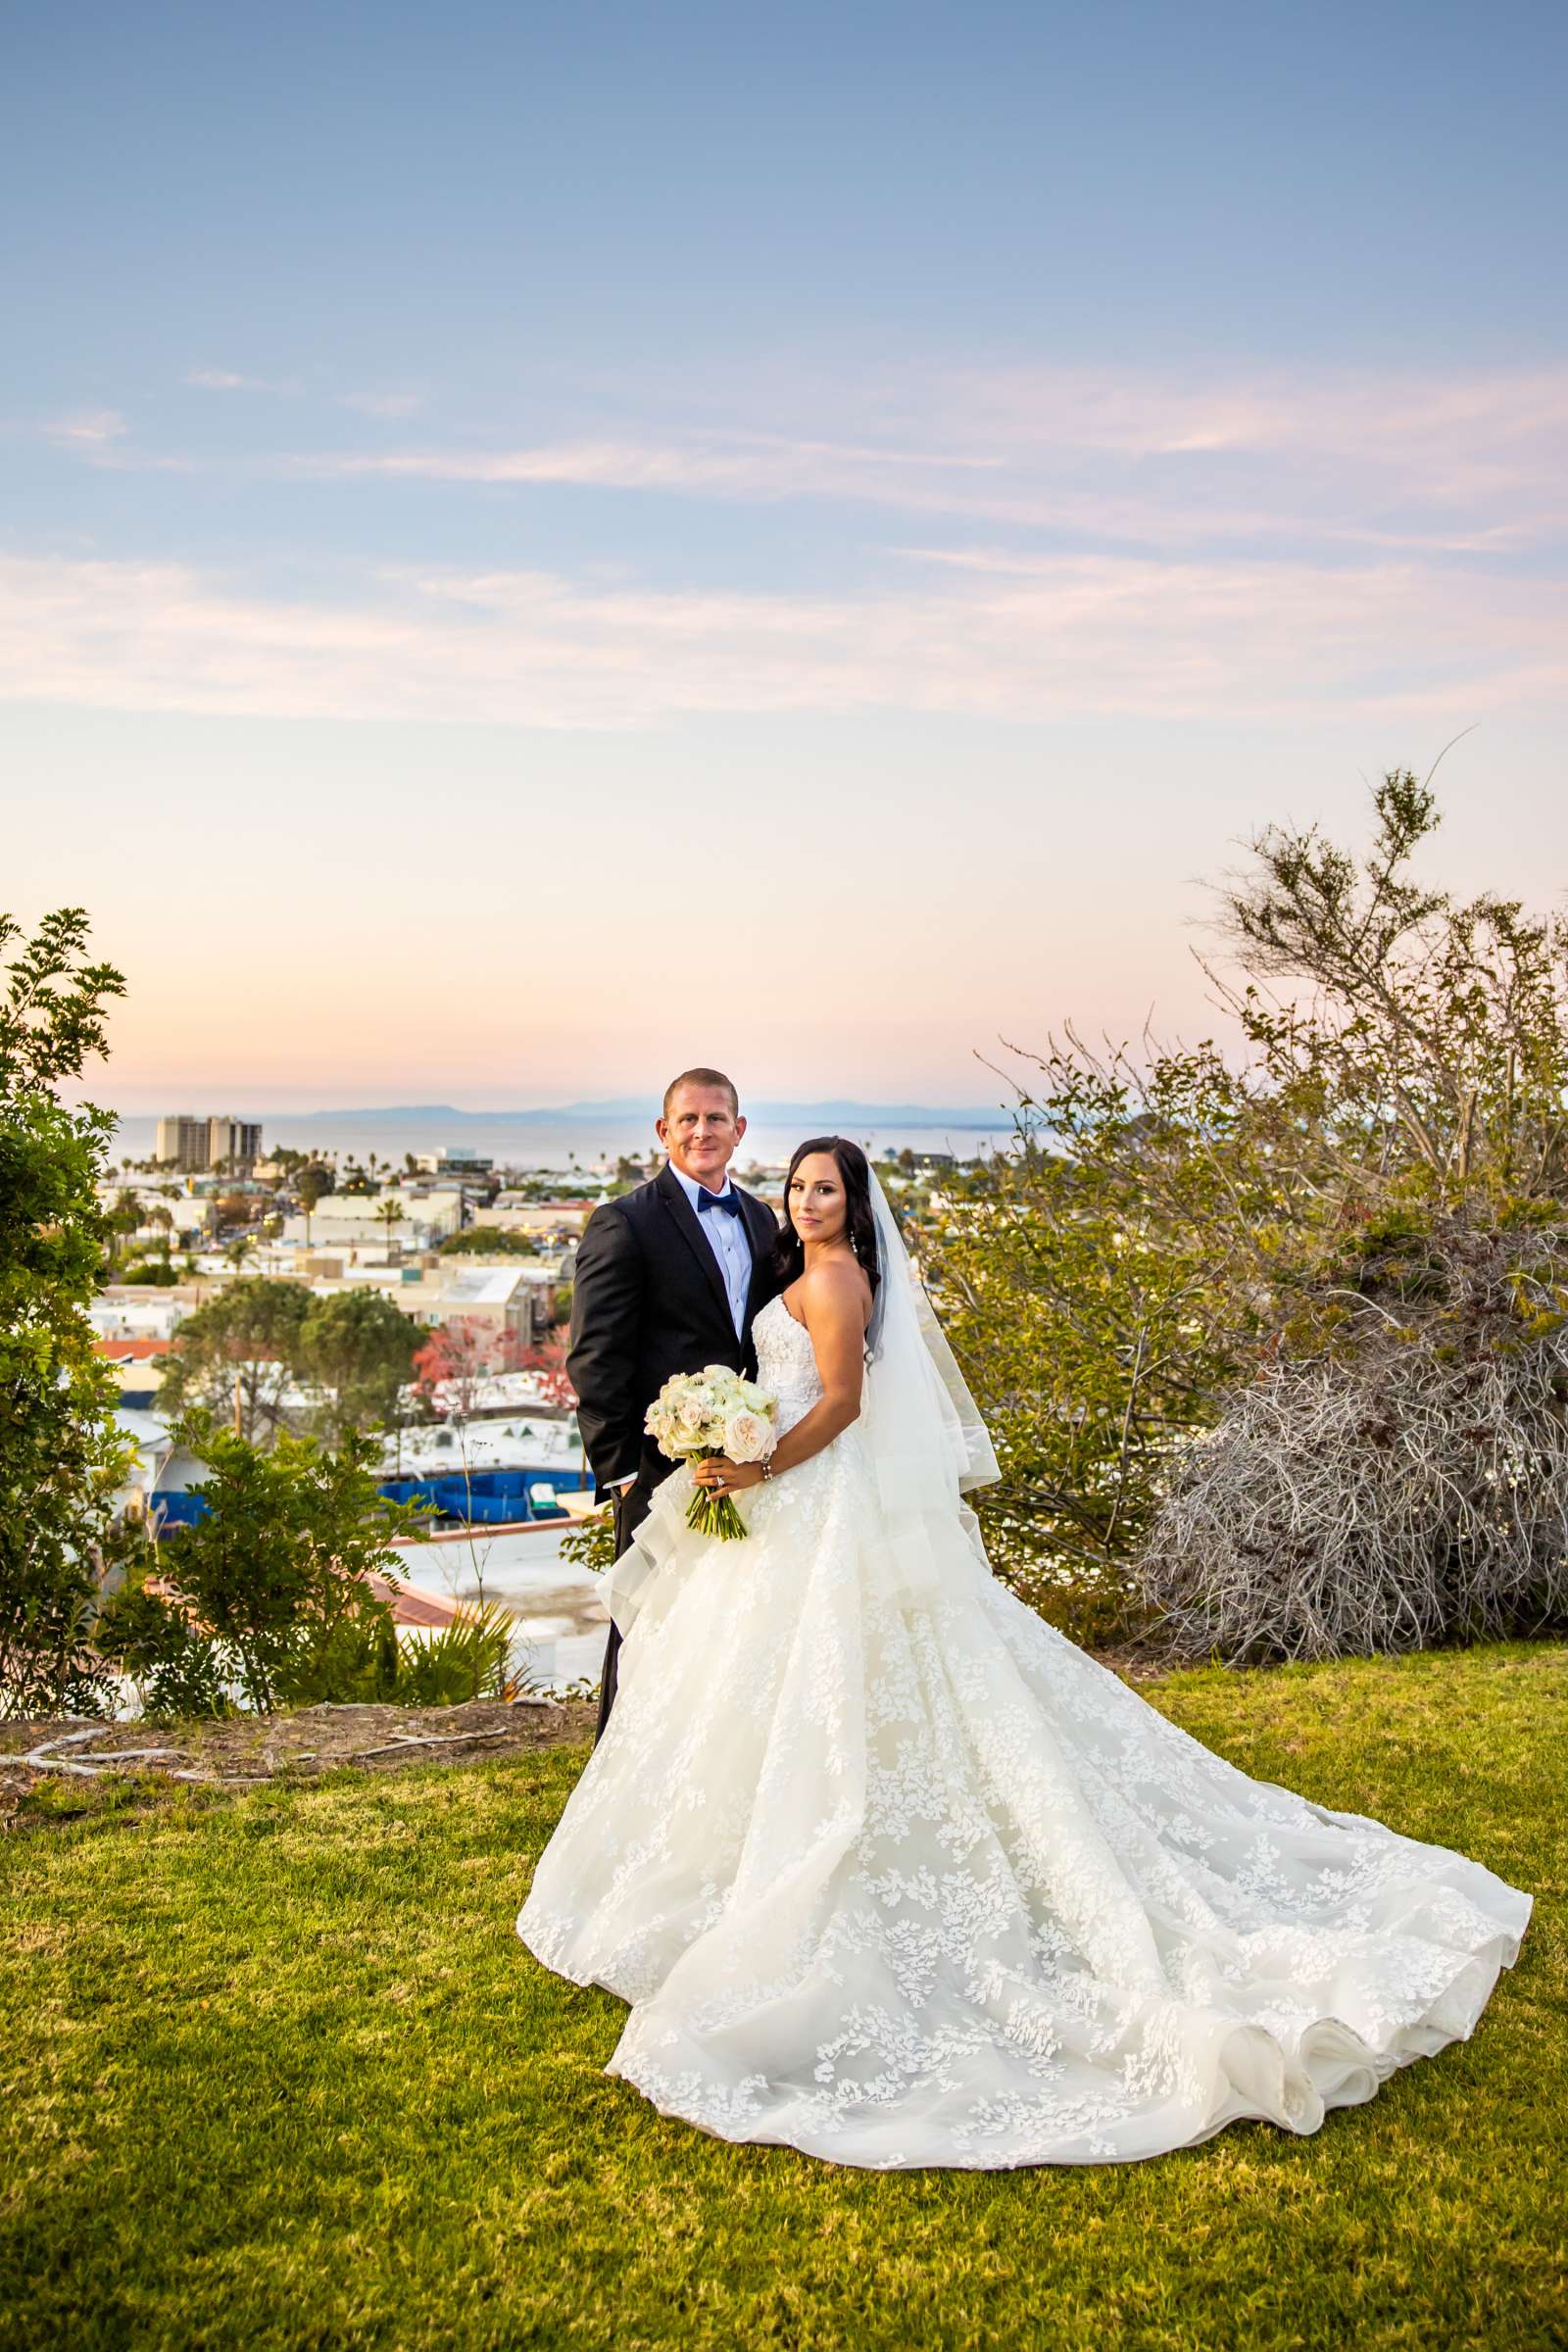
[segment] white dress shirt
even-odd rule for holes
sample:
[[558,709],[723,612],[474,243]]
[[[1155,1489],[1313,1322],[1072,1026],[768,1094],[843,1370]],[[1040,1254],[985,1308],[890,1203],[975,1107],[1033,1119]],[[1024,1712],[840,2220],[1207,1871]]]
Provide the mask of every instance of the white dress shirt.
[[[687,1196],[720,1269],[737,1339],[743,1332],[753,1267],[752,1253],[744,1217],[738,1202],[734,1213],[703,1212],[700,1203],[706,1188],[669,1162],[671,1169]],[[723,1188],[708,1197],[722,1199],[734,1192],[727,1173]]]
[[[743,1213],[703,1213],[699,1203],[705,1188],[669,1162],[670,1168],[685,1192],[719,1267],[737,1337],[742,1335],[752,1273],[752,1253]],[[619,1492],[634,1484],[634,1475],[615,1482]],[[715,1198],[722,1198],[733,1189],[726,1172],[725,1186]]]

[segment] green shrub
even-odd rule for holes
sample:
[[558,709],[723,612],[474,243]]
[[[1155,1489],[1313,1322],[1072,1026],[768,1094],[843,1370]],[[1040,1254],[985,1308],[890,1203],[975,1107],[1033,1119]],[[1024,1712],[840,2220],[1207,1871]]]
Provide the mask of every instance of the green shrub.
[[510,1660],[514,1632],[511,1614],[492,1602],[463,1606],[449,1624],[426,1640],[400,1640],[390,1687],[381,1687],[372,1694],[411,1706],[456,1704],[482,1698],[506,1699],[514,1695]]
[[[1398,771],[1375,790],[1373,841],[1360,858],[1308,830],[1270,827],[1253,837],[1253,864],[1218,894],[1239,978],[1208,974],[1236,1029],[1230,1046],[1088,1048],[1070,1027],[1041,1054],[1019,1054],[1014,1147],[934,1190],[910,1234],[999,1449],[1004,1480],[980,1503],[994,1562],[1023,1595],[1081,1642],[1141,1630],[1180,1598],[1183,1644],[1202,1651],[1207,1594],[1251,1592],[1264,1606],[1222,1609],[1226,1654],[1271,1653],[1288,1622],[1311,1654],[1354,1624],[1365,1638],[1386,1612],[1348,1592],[1313,1592],[1308,1635],[1270,1574],[1240,1573],[1276,1523],[1307,1549],[1364,1468],[1361,1418],[1341,1406],[1362,1361],[1395,1456],[1463,1467],[1467,1446],[1463,1385],[1439,1376],[1465,1340],[1446,1306],[1452,1234],[1482,1255],[1516,1230],[1568,1231],[1568,917],[1536,917],[1489,893],[1465,902],[1417,880],[1411,860],[1440,823],[1431,788]],[[1551,1578],[1526,1576],[1531,1597],[1498,1613],[1464,1577],[1416,1553],[1451,1544],[1444,1474],[1430,1481],[1431,1502],[1385,1544],[1383,1526],[1362,1530],[1344,1557],[1387,1554],[1395,1592],[1416,1571],[1433,1592],[1464,1587],[1463,1603],[1425,1610],[1420,1623],[1513,1628],[1527,1608],[1553,1611]],[[1539,1483],[1556,1399],[1552,1365],[1523,1417],[1499,1398],[1487,1430],[1503,1478]],[[1510,1532],[1503,1547],[1522,1560],[1568,1512],[1554,1466],[1530,1530]],[[1180,1579],[1165,1574],[1177,1524],[1161,1515],[1175,1489],[1204,1503],[1182,1522]],[[1318,1504],[1302,1516],[1295,1451],[1309,1419]],[[1556,1303],[1543,1292],[1507,1345],[1548,1337]],[[1223,1496],[1208,1435],[1222,1419],[1234,1437]],[[1391,1330],[1424,1353],[1424,1368],[1384,1365]],[[1333,1421],[1340,1450],[1325,1461],[1316,1448]],[[1264,1460],[1274,1463],[1272,1499],[1257,1485]]]
[[520,1231],[476,1225],[445,1238],[439,1246],[439,1254],[533,1257],[540,1253],[537,1238]]
[[171,1286],[180,1282],[181,1274],[169,1260],[139,1259],[130,1262],[117,1273],[116,1280],[126,1285],[155,1286]]
[[97,1200],[114,1117],[92,1105],[69,1106],[57,1091],[106,1047],[104,1000],[124,993],[119,972],[83,961],[88,921],[79,908],[46,916],[29,942],[9,917],[0,916],[0,951],[13,950],[0,998],[0,1717],[101,1711],[109,1689],[91,1641],[102,1558],[128,1454],[114,1423],[117,1384],[98,1355],[88,1312],[109,1244],[109,1223]]
[[584,1519],[572,1522],[560,1540],[560,1557],[599,1574],[612,1566],[616,1556],[613,1514],[608,1507]]
[[418,1527],[416,1507],[389,1503],[376,1489],[373,1442],[353,1433],[334,1450],[284,1434],[267,1453],[196,1413],[179,1426],[179,1436],[208,1465],[207,1515],[155,1541],[145,1531],[127,1530],[124,1583],[105,1604],[96,1635],[103,1654],[137,1685],[149,1714],[212,1713],[380,1695],[397,1682],[401,1663],[391,1608],[369,1580],[375,1575],[396,1584],[399,1561],[388,1540],[398,1529]]

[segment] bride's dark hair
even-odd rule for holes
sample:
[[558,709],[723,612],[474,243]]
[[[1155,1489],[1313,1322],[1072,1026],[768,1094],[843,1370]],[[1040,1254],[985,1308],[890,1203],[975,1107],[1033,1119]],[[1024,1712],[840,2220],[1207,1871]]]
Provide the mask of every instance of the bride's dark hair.
[[831,1154],[838,1167],[846,1193],[846,1232],[856,1258],[867,1276],[874,1297],[880,1279],[867,1159],[859,1147],[852,1141],[836,1136],[810,1138],[795,1149],[784,1183],[783,1219],[774,1259],[781,1289],[798,1279],[804,1270],[804,1245],[794,1226],[790,1205],[791,1185],[802,1162],[810,1154]]

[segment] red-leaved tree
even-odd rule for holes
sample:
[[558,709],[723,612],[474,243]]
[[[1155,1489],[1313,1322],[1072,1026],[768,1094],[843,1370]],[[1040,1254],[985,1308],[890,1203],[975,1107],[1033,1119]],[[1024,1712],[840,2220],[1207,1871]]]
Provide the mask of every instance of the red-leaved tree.
[[564,1410],[574,1409],[577,1399],[564,1368],[564,1342],[556,1337],[536,1347],[512,1330],[501,1332],[473,1317],[458,1317],[436,1327],[413,1359],[416,1390],[434,1411],[450,1419],[465,1420],[471,1415],[485,1381],[495,1374],[517,1371],[530,1374],[543,1401]]
[[413,1356],[416,1392],[437,1414],[463,1421],[470,1416],[482,1385],[495,1368],[496,1334],[475,1318],[455,1318],[432,1329],[429,1339]]

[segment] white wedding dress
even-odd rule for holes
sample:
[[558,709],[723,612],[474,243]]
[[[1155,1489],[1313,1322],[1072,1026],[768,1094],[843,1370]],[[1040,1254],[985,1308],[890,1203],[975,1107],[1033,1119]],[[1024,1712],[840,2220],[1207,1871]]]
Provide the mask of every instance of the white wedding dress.
[[[612,2066],[664,2112],[730,2140],[775,2142],[857,2167],[996,2167],[1137,2160],[1196,2143],[1246,2117],[1311,2133],[1331,2107],[1367,2100],[1396,2068],[1469,2034],[1526,1928],[1532,1901],[1477,1862],[1251,1779],[1206,1750],[1028,1609],[995,1579],[956,1493],[940,1590],[912,1598],[892,1574],[865,1427],[858,1422],[808,1462],[744,1494],[751,1539],[722,1544],[684,1530],[690,1474],[678,1470],[658,1493],[646,1548],[657,1562],[623,1644],[613,1715],[539,1862],[517,1929],[538,1959],[576,1984],[599,1983],[631,2005]],[[809,1334],[776,1298],[756,1320],[759,1374],[792,1424],[821,1393]]]

